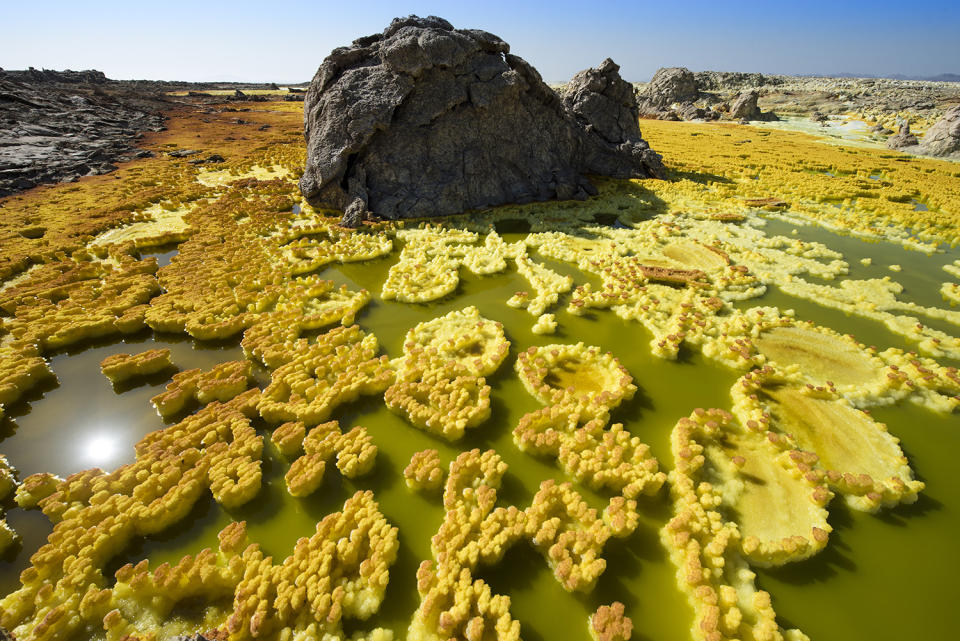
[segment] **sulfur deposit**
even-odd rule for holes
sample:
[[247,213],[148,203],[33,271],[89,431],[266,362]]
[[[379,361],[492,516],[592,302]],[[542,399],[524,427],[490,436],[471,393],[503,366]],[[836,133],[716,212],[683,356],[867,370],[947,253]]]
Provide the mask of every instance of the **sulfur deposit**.
[[[5,199],[0,224],[0,481],[3,598],[0,625],[16,639],[79,638],[140,641],[174,638],[386,641],[390,639],[653,638],[804,640],[795,624],[817,638],[942,636],[935,585],[949,585],[949,539],[942,536],[955,508],[951,455],[960,390],[957,294],[957,167],[945,161],[840,144],[794,132],[733,124],[644,121],[644,134],[667,156],[666,180],[590,179],[598,194],[585,200],[538,201],[487,208],[463,217],[415,221],[376,221],[354,230],[304,200],[296,182],[306,173],[299,102],[208,98],[203,110],[172,113],[168,130],[143,141],[157,154],[98,177]],[[438,107],[441,121],[533,81],[489,34],[453,30],[429,20],[404,23],[340,52],[332,88],[365,70],[412,79],[413,87],[392,114],[402,123],[415,117],[431,81],[453,69],[418,58],[421,49],[454,41],[476,49],[429,54],[490,62],[490,95],[478,75],[457,107]],[[632,104],[612,62],[582,73],[555,97],[576,128],[633,140]],[[114,469],[86,468],[85,450],[100,443],[83,430],[109,420],[146,435]],[[371,173],[380,130],[329,185],[351,196],[361,183],[371,204],[394,188]],[[116,397],[96,370],[118,375],[145,373],[171,360],[191,368]],[[693,74],[698,99],[766,83],[758,104],[772,100],[770,79]],[[917,616],[884,618],[859,615],[851,585],[873,604],[878,590]],[[679,116],[730,113],[680,101],[668,108]],[[827,617],[817,610],[818,598],[846,604]],[[898,536],[910,539],[909,559],[886,543]],[[566,174],[550,178],[556,187],[587,185]],[[124,356],[148,338],[160,349]],[[799,574],[818,584],[815,592],[788,579]],[[919,139],[935,119],[913,120]],[[418,77],[389,67],[421,64]],[[134,399],[140,410],[109,413]],[[57,400],[66,419],[45,413]]]
[[610,353],[600,354],[597,349],[579,343],[575,345],[550,345],[539,348],[531,348],[521,353],[516,362],[516,369],[529,393],[545,404],[569,404],[578,406],[585,416],[595,417],[614,408],[623,401],[632,398],[636,390],[630,375]]
[[[718,640],[766,637],[774,641],[802,641],[809,638],[797,629],[785,630],[778,625],[769,594],[757,589],[754,582],[755,575],[746,563],[745,554],[760,554],[759,558],[787,560],[804,557],[826,544],[828,531],[819,526],[825,525],[825,512],[821,507],[830,499],[829,491],[801,478],[794,481],[799,510],[774,523],[779,529],[773,537],[788,534],[781,539],[746,538],[736,523],[724,518],[726,498],[722,488],[703,480],[712,476],[704,466],[717,464],[708,449],[710,443],[731,426],[731,417],[721,410],[697,410],[691,417],[680,420],[674,429],[671,440],[677,468],[671,473],[671,496],[674,502],[674,518],[661,530],[661,537],[677,570],[677,584],[688,596],[695,612],[695,621],[691,631],[693,639]],[[738,453],[723,464],[727,469],[720,478],[723,483],[741,474],[737,468],[746,465],[746,459]],[[737,501],[748,501],[751,493],[748,489]]]
[[106,358],[101,363],[101,370],[108,379],[114,384],[122,382],[130,378],[158,373],[173,366],[169,349],[153,349],[133,355],[127,354],[116,354]]
[[[41,639],[46,635],[65,636],[91,625],[106,631],[109,638],[174,632],[163,623],[171,609],[182,599],[206,599],[210,606],[227,597],[234,605],[220,615],[210,610],[211,620],[232,638],[256,638],[285,627],[302,632],[316,629],[320,620],[325,631],[336,634],[342,617],[366,618],[379,607],[388,579],[388,569],[396,557],[397,533],[380,514],[371,493],[359,492],[344,504],[343,511],[318,522],[315,536],[299,540],[293,554],[278,565],[247,540],[243,523],[233,523],[221,532],[219,551],[206,549],[173,565],[164,564],[151,570],[147,561],[119,568],[115,586],[108,588],[102,567],[117,547],[125,545],[132,537],[160,531],[181,520],[206,489],[225,507],[246,504],[260,488],[262,440],[250,425],[259,394],[253,389],[224,404],[215,401],[175,426],[149,434],[137,445],[137,461],[108,474],[96,468],[61,480],[47,479],[33,486],[43,497],[36,504],[57,525],[48,542],[32,559],[33,566],[22,574],[22,588],[3,599],[0,624],[22,639]],[[338,466],[350,475],[363,465],[362,433],[340,446]],[[297,576],[323,581],[324,588],[307,595],[306,589],[292,584]]]
[[396,363],[396,381],[385,391],[384,400],[389,409],[407,418],[414,426],[452,441],[460,439],[466,429],[477,426],[490,417],[490,387],[484,378],[497,370],[507,354],[510,343],[506,340],[501,324],[482,317],[473,306],[419,324],[407,333],[404,345],[404,354]]
[[428,449],[415,453],[412,457],[409,464],[404,471],[405,484],[411,489],[418,490],[435,490],[443,484],[444,474],[441,465],[438,450]]
[[153,397],[151,401],[161,416],[166,417],[174,415],[182,411],[192,399],[204,404],[216,400],[224,402],[246,391],[251,375],[251,363],[246,361],[233,361],[220,364],[209,370],[193,369],[175,374],[163,393]]
[[[408,639],[421,640],[447,637],[484,638],[485,634],[502,641],[519,640],[521,624],[510,616],[510,597],[494,594],[484,580],[473,578],[479,565],[497,564],[509,547],[526,538],[544,557],[559,582],[569,591],[589,591],[607,567],[601,554],[610,537],[627,537],[637,527],[636,502],[614,497],[601,515],[587,505],[571,485],[544,481],[528,509],[496,507],[497,492],[508,467],[492,449],[484,452],[475,449],[461,454],[451,463],[443,494],[444,520],[432,541],[433,560],[422,561],[417,574],[417,587],[421,600],[407,633]],[[604,613],[599,614],[603,620],[590,625],[627,631],[627,623]]]

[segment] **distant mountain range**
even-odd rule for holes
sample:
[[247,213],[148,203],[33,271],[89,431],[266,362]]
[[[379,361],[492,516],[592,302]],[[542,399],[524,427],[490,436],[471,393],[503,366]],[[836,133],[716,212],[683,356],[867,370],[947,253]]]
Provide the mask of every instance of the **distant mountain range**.
[[821,74],[803,74],[802,77],[854,78],[873,78],[884,79],[907,80],[913,80],[939,82],[960,82],[960,74],[952,73],[944,73],[933,76],[905,75],[906,74],[885,74],[887,75],[853,73],[839,72],[841,73]]

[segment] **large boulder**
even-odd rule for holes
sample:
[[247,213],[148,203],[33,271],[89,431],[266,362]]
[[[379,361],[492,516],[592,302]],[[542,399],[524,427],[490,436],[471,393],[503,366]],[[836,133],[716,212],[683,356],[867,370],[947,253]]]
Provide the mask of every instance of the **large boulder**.
[[960,155],[960,105],[956,105],[946,112],[942,118],[929,129],[923,137],[920,147],[921,153],[933,156],[943,156]]
[[755,89],[751,89],[740,93],[730,106],[729,113],[729,118],[744,121],[766,121],[779,119],[771,112],[762,112],[758,105],[759,92]]
[[647,88],[643,97],[653,105],[660,107],[668,107],[672,104],[692,102],[699,98],[699,91],[694,74],[686,68],[681,67],[659,68]]
[[662,175],[660,157],[641,139],[632,92],[627,92],[612,60],[576,76],[562,99],[544,83],[535,69],[522,59],[509,53],[509,45],[493,34],[477,30],[459,30],[439,17],[395,19],[383,33],[361,38],[348,47],[336,49],[323,61],[306,94],[304,111],[307,163],[299,188],[312,205],[349,211],[344,223],[356,224],[370,212],[387,219],[446,215],[494,205],[552,199],[583,198],[595,192],[585,173],[627,178]]

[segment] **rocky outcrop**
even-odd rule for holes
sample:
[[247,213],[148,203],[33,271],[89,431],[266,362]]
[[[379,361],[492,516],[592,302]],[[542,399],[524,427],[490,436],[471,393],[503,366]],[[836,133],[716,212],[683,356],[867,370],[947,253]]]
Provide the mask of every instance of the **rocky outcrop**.
[[25,70],[19,70],[1,71],[10,80],[35,84],[106,84],[110,81],[103,72],[96,70],[89,70],[77,71],[69,70],[59,71],[29,67]]
[[951,156],[960,156],[960,105],[956,105],[945,113],[943,117],[932,126],[925,134],[920,145],[920,152],[927,155],[942,157]]
[[641,117],[665,120],[715,120],[721,117],[720,111],[710,108],[712,96],[702,93],[697,83],[695,75],[686,68],[679,67],[659,68],[650,83],[639,97],[639,110]]
[[900,150],[918,145],[918,138],[910,132],[910,126],[908,121],[902,121],[897,134],[890,137],[887,141],[886,146],[891,149]]
[[632,85],[621,78],[618,65],[608,58],[596,68],[580,71],[564,88],[561,98],[564,106],[586,130],[597,133],[606,141],[612,145],[620,145],[627,141],[641,141],[641,136],[637,103]]
[[684,67],[659,68],[652,79],[643,96],[643,100],[656,107],[667,107],[675,103],[694,102],[699,96],[699,91],[694,74]]
[[148,153],[135,147],[135,140],[142,131],[162,129],[163,118],[156,109],[163,101],[158,97],[151,103],[141,95],[122,96],[114,92],[100,71],[60,72],[31,70],[17,72],[0,72],[0,196],[8,195],[40,184],[72,180],[85,175],[105,173],[116,168],[112,163]]
[[729,92],[760,87],[766,85],[779,85],[783,83],[783,76],[769,76],[757,73],[702,71],[693,73],[697,87],[700,91]]
[[520,57],[511,54],[508,44],[486,31],[457,29],[439,17],[395,19],[383,33],[358,39],[349,47],[335,49],[319,68],[306,95],[304,111],[307,163],[299,188],[313,206],[346,210],[344,223],[356,225],[370,212],[387,219],[446,215],[494,205],[552,199],[584,198],[595,191],[585,174],[643,178],[662,174],[660,159],[641,138],[636,119],[636,105],[612,60],[578,75],[561,98],[543,82],[536,70]]
[[750,90],[740,93],[731,105],[729,111],[729,118],[742,121],[768,121],[777,119],[774,114],[762,112],[758,105],[759,92],[756,90]]
[[741,92],[731,105],[729,114],[731,118],[741,120],[758,120],[761,113],[757,103],[759,95],[756,90]]

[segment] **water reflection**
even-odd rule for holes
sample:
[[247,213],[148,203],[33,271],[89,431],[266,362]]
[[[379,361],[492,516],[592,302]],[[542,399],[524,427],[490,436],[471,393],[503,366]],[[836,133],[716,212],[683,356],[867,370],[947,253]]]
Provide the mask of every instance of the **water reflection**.
[[[63,476],[95,466],[110,470],[134,460],[134,446],[145,434],[165,426],[150,402],[151,398],[162,391],[173,372],[169,371],[154,376],[137,379],[115,386],[100,372],[99,363],[104,357],[121,352],[133,353],[163,347],[171,349],[173,361],[180,371],[199,367],[208,368],[218,363],[244,358],[237,341],[207,344],[177,336],[158,335],[144,332],[112,343],[104,341],[76,346],[50,357],[51,366],[59,382],[8,408],[8,417],[0,430],[0,448],[19,472],[20,478],[39,472],[50,472]],[[262,383],[263,375],[261,371],[258,383]]]
[[172,244],[151,248],[148,250],[140,252],[141,260],[152,256],[156,258],[159,267],[163,267],[170,264],[173,257],[176,256],[179,250],[178,245]]
[[116,432],[108,431],[94,434],[84,443],[80,444],[80,458],[86,467],[110,467],[120,450],[118,441],[120,440]]

